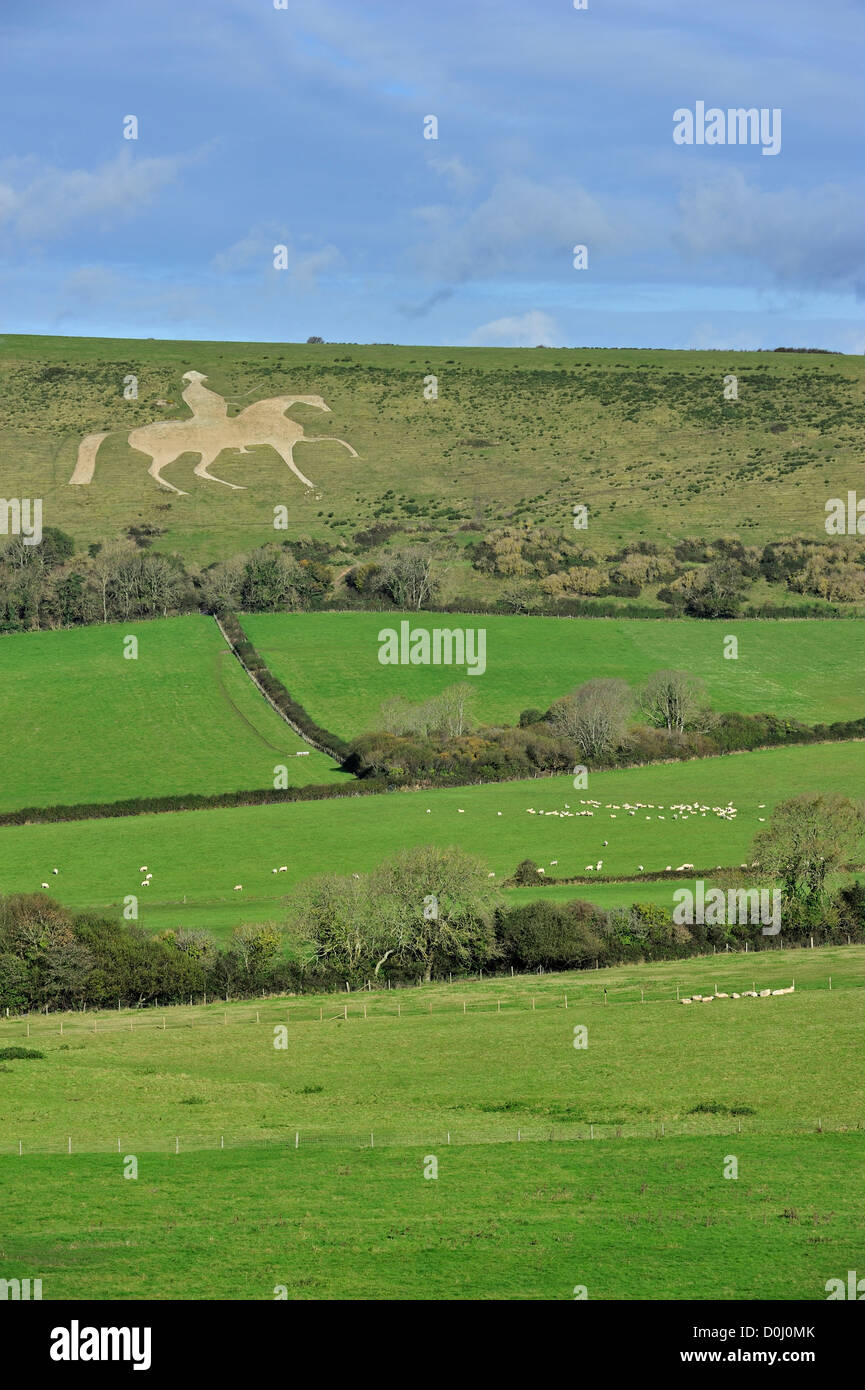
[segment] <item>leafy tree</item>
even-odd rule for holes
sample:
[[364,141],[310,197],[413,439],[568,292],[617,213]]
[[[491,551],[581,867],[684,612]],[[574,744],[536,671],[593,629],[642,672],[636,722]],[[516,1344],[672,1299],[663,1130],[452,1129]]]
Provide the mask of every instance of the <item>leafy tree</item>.
[[787,910],[796,905],[823,901],[829,877],[851,863],[860,862],[865,841],[865,806],[839,795],[804,794],[779,804],[773,812],[770,824],[754,839],[753,854],[762,870],[780,881]]
[[417,964],[425,980],[430,980],[434,964],[453,963],[464,969],[487,962],[496,952],[492,912],[499,898],[482,863],[456,847],[421,846],[405,852],[380,867],[371,878],[370,890],[387,935],[395,942],[400,960]]

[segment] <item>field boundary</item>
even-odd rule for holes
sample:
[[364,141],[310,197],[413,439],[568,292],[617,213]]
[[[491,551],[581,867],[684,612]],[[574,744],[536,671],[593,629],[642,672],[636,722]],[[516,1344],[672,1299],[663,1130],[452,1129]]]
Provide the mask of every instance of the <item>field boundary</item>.
[[[534,994],[527,982],[517,998],[488,997],[457,1000],[420,999],[425,990],[407,986],[391,990],[347,992],[340,1004],[332,995],[320,1003],[306,1002],[296,996],[275,1001],[260,1000],[257,1005],[173,1004],[160,1011],[158,1004],[147,1006],[118,1018],[114,1009],[60,1018],[57,1023],[42,1015],[0,1018],[0,1043],[14,1037],[32,1040],[50,1037],[75,1037],[174,1029],[219,1028],[243,1024],[291,1028],[301,1024],[323,1024],[454,1015],[501,1014],[581,1010],[612,1006],[678,1003],[690,993],[682,984],[655,988],[629,984],[611,987],[595,986],[597,998],[584,997],[585,981],[577,980],[574,994],[542,987]],[[798,993],[846,992],[865,988],[862,984],[837,984],[828,973],[824,981],[795,985],[794,975],[773,976],[772,989],[786,988],[791,982]],[[726,998],[728,1008],[760,1008],[758,1000],[733,1000],[714,991],[714,1000]],[[757,986],[743,970],[740,993]],[[547,972],[542,976],[519,976],[523,980],[548,979],[557,972]],[[689,957],[682,959],[684,968],[689,961],[710,957]],[[512,984],[513,977],[497,976],[503,983]],[[205,1015],[192,1013],[196,1007],[209,1010]],[[729,959],[728,952],[716,957],[720,963]],[[765,957],[766,952],[754,952],[755,957]],[[771,987],[763,979],[761,989]],[[580,973],[589,976],[595,972],[588,970]]]
[[[239,649],[239,643],[231,637],[219,615],[213,614],[214,620],[228,647],[258,691],[279,716],[289,725],[296,734],[317,751],[324,753],[340,763],[345,761],[344,746],[337,736],[320,727],[300,704],[296,701],[273,673],[249,639],[236,614],[225,615],[237,627],[241,640],[253,651],[270,679],[305,716],[321,737],[317,738],[302,728],[276,701],[268,692],[247,663]],[[331,740],[330,744],[323,740]]]
[[77,1156],[114,1153],[122,1158],[140,1153],[179,1154],[227,1149],[270,1148],[295,1151],[305,1148],[353,1150],[387,1147],[436,1149],[488,1144],[602,1142],[644,1140],[733,1138],[792,1134],[861,1133],[865,1127],[863,1119],[841,1120],[817,1116],[785,1127],[739,1119],[736,1125],[706,1126],[687,1125],[680,1120],[622,1124],[614,1122],[532,1123],[494,1130],[446,1129],[409,1132],[385,1129],[330,1131],[312,1128],[287,1129],[285,1136],[240,1136],[211,1133],[180,1136],[145,1135],[134,1138],[78,1138],[71,1136],[29,1144],[22,1140],[0,1140],[0,1156],[35,1157],[58,1155]]

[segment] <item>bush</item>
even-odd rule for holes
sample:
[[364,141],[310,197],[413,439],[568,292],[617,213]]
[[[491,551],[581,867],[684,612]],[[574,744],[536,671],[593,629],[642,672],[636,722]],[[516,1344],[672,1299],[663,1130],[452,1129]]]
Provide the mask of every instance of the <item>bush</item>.
[[0,1060],[4,1061],[22,1059],[44,1059],[44,1054],[37,1050],[29,1049],[16,1046],[8,1046],[10,1047],[0,1048]]
[[579,900],[563,905],[539,900],[500,912],[497,922],[497,937],[508,964],[520,969],[534,969],[539,966],[553,970],[574,969],[604,957],[604,948],[599,929],[605,914],[591,904]]

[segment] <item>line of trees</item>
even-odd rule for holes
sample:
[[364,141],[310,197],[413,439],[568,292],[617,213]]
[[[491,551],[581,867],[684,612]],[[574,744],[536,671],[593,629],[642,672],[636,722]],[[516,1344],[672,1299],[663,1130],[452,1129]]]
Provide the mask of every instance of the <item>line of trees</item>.
[[865,719],[810,726],[796,720],[769,714],[715,713],[710,708],[704,683],[683,670],[661,670],[652,674],[638,691],[619,679],[595,678],[554,702],[548,710],[526,709],[521,713],[519,727],[477,727],[473,707],[477,688],[465,681],[418,705],[396,695],[381,705],[378,730],[363,734],[351,744],[345,766],[362,777],[373,776],[396,785],[447,784],[502,780],[566,771],[580,764],[594,769],[705,757],[763,747],[865,738]]
[[[0,897],[0,1007],[16,1011],[181,1003],[193,997],[238,997],[362,986],[367,981],[400,983],[486,969],[575,969],[692,956],[712,949],[767,949],[782,944],[865,942],[865,886],[849,879],[848,864],[861,861],[865,836],[865,807],[846,798],[809,794],[783,803],[753,844],[756,866],[747,876],[731,870],[712,879],[724,887],[781,885],[783,897],[781,936],[764,936],[760,922],[684,923],[675,922],[671,908],[638,902],[606,911],[581,899],[562,904],[543,899],[509,906],[483,863],[456,847],[422,846],[399,854],[368,875],[329,875],[301,884],[290,901],[285,922],[238,926],[223,950],[205,930],[169,929],[156,934],[92,913],[73,914],[43,893]],[[519,881],[531,881],[538,867],[524,860]]]

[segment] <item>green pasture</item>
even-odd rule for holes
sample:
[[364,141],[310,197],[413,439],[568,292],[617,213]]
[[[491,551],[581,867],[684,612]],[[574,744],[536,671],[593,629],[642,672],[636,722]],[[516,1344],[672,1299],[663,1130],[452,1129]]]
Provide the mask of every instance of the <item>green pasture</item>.
[[[3,1062],[0,1162],[5,1204],[0,1277],[42,1278],[44,1299],[272,1299],[282,1285],[290,1298],[572,1298],[578,1284],[593,1298],[824,1299],[826,1281],[856,1267],[863,1240],[863,1107],[849,1080],[850,1057],[862,1050],[865,949],[854,947],[727,956],[564,975],[517,977],[339,997],[263,1001],[243,1004],[61,1016],[33,1021],[29,1043],[43,1058]],[[784,986],[795,978],[795,994],[684,1007],[675,1001],[675,986],[689,992]],[[0,1047],[24,1040],[24,1022],[0,1022]],[[575,1024],[587,1028],[587,1047],[573,1047]],[[273,1046],[276,1023],[286,1024],[286,1048]],[[138,1160],[137,1179],[123,1178],[130,1155]]]
[[[255,614],[242,617],[244,628],[273,671],[319,723],[345,739],[382,726],[378,715],[383,701],[397,695],[419,703],[458,681],[467,681],[475,691],[473,717],[479,723],[516,723],[522,710],[532,707],[545,711],[553,701],[589,679],[619,677],[638,689],[652,672],[666,668],[684,669],[705,681],[714,710],[750,713],[768,712],[814,723],[865,717],[862,675],[865,664],[865,620],[685,620],[584,619],[423,613],[330,612],[310,614]],[[469,677],[465,667],[380,664],[378,633],[391,627],[399,632],[402,620],[415,629],[484,629],[486,633],[486,671]],[[731,635],[738,639],[738,658],[724,658],[725,644]]]
[[[813,790],[859,797],[865,778],[865,742],[787,748],[590,775],[588,791],[575,791],[568,776],[452,789],[349,797],[333,800],[0,828],[0,891],[33,891],[49,880],[53,896],[73,907],[119,910],[128,894],[138,895],[141,924],[148,926],[152,903],[158,927],[186,925],[185,909],[195,908],[197,925],[204,925],[201,908],[213,907],[218,925],[283,915],[285,896],[295,882],[324,873],[364,873],[402,849],[424,844],[457,845],[478,856],[501,883],[526,856],[557,877],[588,876],[585,865],[601,863],[599,874],[629,877],[689,863],[698,871],[750,862],[753,837],[770,818],[773,803]],[[709,812],[674,821],[670,803],[698,802],[738,808],[734,821]],[[594,815],[565,818],[551,811],[581,810],[580,797],[590,796],[602,803]],[[639,801],[653,806],[629,816],[622,803]],[[149,889],[139,888],[141,864],[154,874]],[[578,887],[573,896],[592,896]]]
[[[228,648],[213,619],[196,616],[12,635],[0,637],[0,718],[6,731],[0,781],[0,811],[32,806],[96,802],[185,793],[209,794],[274,786],[274,767],[285,764],[292,784],[346,780],[328,757],[309,748],[264,700]],[[129,636],[137,639],[137,659],[125,658]]]

